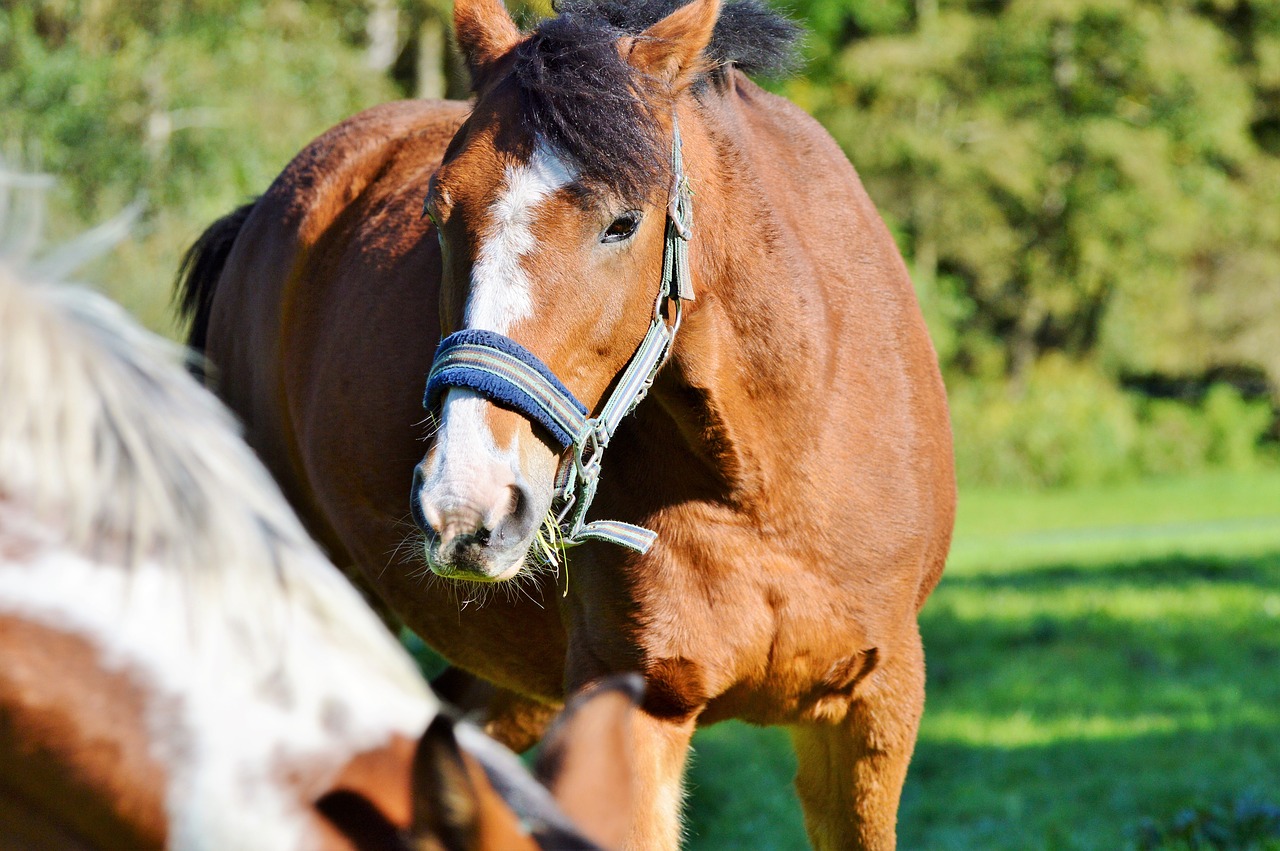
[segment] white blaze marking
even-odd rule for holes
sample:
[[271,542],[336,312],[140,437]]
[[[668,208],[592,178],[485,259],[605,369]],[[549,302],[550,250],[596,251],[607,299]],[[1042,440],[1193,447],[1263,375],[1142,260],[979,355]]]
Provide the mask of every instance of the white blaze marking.
[[522,265],[522,258],[534,250],[536,243],[531,227],[539,206],[559,189],[571,182],[574,177],[566,165],[544,146],[539,143],[527,164],[507,166],[504,189],[490,207],[491,220],[472,270],[471,291],[465,314],[466,326],[506,334],[514,324],[532,313],[532,284]]
[[[497,494],[498,498],[505,498],[505,488],[514,481],[514,472],[518,467],[518,453],[515,434],[511,445],[504,453],[497,448],[486,418],[489,401],[470,389],[453,388],[446,391],[442,411],[442,426],[437,439],[439,460],[425,487],[427,491],[440,490],[440,496],[464,499],[479,494]],[[495,463],[511,470],[513,474],[509,481],[494,482]],[[484,511],[497,506],[483,506]]]
[[[45,548],[20,562],[0,561],[0,611],[83,637],[97,649],[103,667],[124,673],[147,694],[146,721],[154,757],[167,768],[166,807],[169,819],[168,847],[185,850],[248,849],[299,851],[317,846],[318,837],[308,835],[301,796],[285,784],[290,766],[325,784],[355,753],[382,746],[394,732],[416,739],[435,712],[435,703],[407,657],[336,570],[316,556],[300,565],[288,565],[283,584],[269,565],[254,565],[258,570],[214,570],[194,576],[178,567],[146,561],[129,568],[99,563],[61,549],[51,533]],[[0,503],[0,533],[5,532],[5,507]]]
[[[521,262],[537,247],[532,228],[540,205],[574,179],[571,170],[544,145],[538,144],[528,163],[507,166],[500,195],[489,207],[490,219],[471,274],[471,290],[465,313],[466,327],[506,334],[519,321],[530,316],[533,310],[532,283]],[[512,445],[504,453],[497,448],[486,416],[488,401],[469,389],[451,389],[445,394],[442,412],[442,426],[437,439],[437,462],[425,487],[426,492],[442,488],[446,494],[456,497],[476,494],[499,495],[509,482],[492,482],[496,465],[518,469],[517,449],[514,435]]]

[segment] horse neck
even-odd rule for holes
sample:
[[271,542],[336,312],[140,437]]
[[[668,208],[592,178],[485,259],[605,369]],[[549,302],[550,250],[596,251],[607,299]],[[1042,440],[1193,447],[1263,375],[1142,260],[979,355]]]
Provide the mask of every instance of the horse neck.
[[695,192],[694,233],[691,251],[697,300],[687,308],[670,363],[654,389],[664,416],[674,421],[685,449],[710,475],[726,499],[739,503],[788,485],[797,459],[787,434],[803,439],[822,412],[814,397],[815,373],[825,356],[820,309],[804,286],[796,286],[806,272],[784,245],[784,223],[759,184],[742,109],[731,80],[728,92],[707,94],[699,107],[682,112],[682,129]]

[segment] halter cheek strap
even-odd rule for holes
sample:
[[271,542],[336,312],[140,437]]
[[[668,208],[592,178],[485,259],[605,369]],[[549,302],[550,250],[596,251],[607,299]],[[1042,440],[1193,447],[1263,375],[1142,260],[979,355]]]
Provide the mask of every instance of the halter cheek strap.
[[[644,398],[671,349],[681,321],[683,301],[694,299],[687,250],[692,226],[692,192],[683,171],[681,141],[678,124],[674,128],[672,155],[673,185],[667,212],[662,277],[649,328],[596,417],[587,417],[588,409],[537,356],[510,338],[493,332],[467,328],[448,336],[439,344],[427,384],[423,406],[433,410],[447,387],[469,388],[494,402],[516,410],[545,428],[570,455],[561,462],[553,505],[566,547],[592,539],[608,541],[644,554],[658,537],[651,530],[618,521],[585,521],[599,484],[602,455],[624,417]],[[664,307],[670,299],[671,325],[667,323]]]

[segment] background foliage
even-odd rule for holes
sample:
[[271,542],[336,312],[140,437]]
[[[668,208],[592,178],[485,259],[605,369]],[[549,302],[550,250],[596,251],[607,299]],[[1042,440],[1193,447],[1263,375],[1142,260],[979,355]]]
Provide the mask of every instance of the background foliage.
[[[1058,483],[1216,464],[1246,465],[1270,423],[1266,393],[1280,374],[1280,218],[1273,211],[1280,184],[1280,5],[1268,2],[1143,2],[1139,0],[1044,2],[814,1],[799,4],[813,31],[810,70],[786,90],[830,128],[861,172],[908,257],[953,393],[964,481]],[[1232,438],[1220,433],[1224,416],[1238,415]]]
[[[808,26],[807,64],[796,78],[772,83],[823,121],[854,161],[907,256],[952,394],[961,478],[967,482],[1055,485],[1219,466],[1247,469],[1263,462],[1276,432],[1273,402],[1280,380],[1280,193],[1280,4],[1258,0],[1068,0],[795,0],[788,8]],[[191,0],[178,4],[144,0],[3,0],[0,22],[0,124],[4,138],[63,179],[62,224],[70,231],[104,218],[139,196],[149,202],[140,235],[95,278],[117,282],[112,293],[155,327],[173,331],[167,284],[181,251],[213,217],[260,191],[308,139],[359,108],[398,96],[464,94],[465,80],[448,48],[446,0]],[[548,11],[544,1],[519,8],[524,17]]]

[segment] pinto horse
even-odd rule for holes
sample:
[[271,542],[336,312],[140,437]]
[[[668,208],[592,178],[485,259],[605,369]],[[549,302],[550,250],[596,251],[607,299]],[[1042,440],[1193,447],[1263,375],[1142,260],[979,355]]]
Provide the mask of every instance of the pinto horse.
[[[798,757],[797,785],[810,837],[817,848],[891,848],[898,804],[924,702],[924,661],[916,614],[941,576],[954,522],[955,483],[945,391],[904,263],[853,169],[832,139],[799,108],[751,83],[746,73],[774,68],[791,51],[796,29],[754,0],[696,0],[676,9],[669,0],[565,0],[557,15],[522,33],[498,0],[455,0],[455,29],[476,93],[472,103],[417,101],[382,105],[347,120],[304,149],[259,199],[214,224],[188,253],[182,285],[194,343],[208,353],[221,392],[313,530],[381,599],[455,665],[494,684],[488,730],[520,748],[560,695],[611,671],[642,670],[648,688],[636,729],[642,809],[628,847],[659,850],[678,846],[682,774],[694,726],[729,718],[789,727]],[[481,373],[490,354],[530,373],[543,407],[520,400],[508,380],[432,378],[424,458],[419,401],[437,340],[463,330],[475,349],[461,372]],[[570,466],[597,487],[588,517],[629,523],[630,549],[561,524]],[[424,534],[418,565],[398,561],[411,472],[411,511]],[[555,568],[533,557],[540,529],[578,544]],[[545,411],[577,401],[589,424],[576,437]],[[662,368],[632,376],[629,364],[643,355]],[[612,424],[647,388],[648,398]]]
[[0,673],[0,848],[441,851],[616,847],[625,831],[629,794],[627,725],[637,688],[624,680],[605,683],[577,701],[548,742],[543,774],[556,798],[526,774],[513,754],[442,712],[408,656],[342,575],[321,555],[213,396],[188,377],[171,346],[144,332],[99,295],[21,281],[0,262]]

